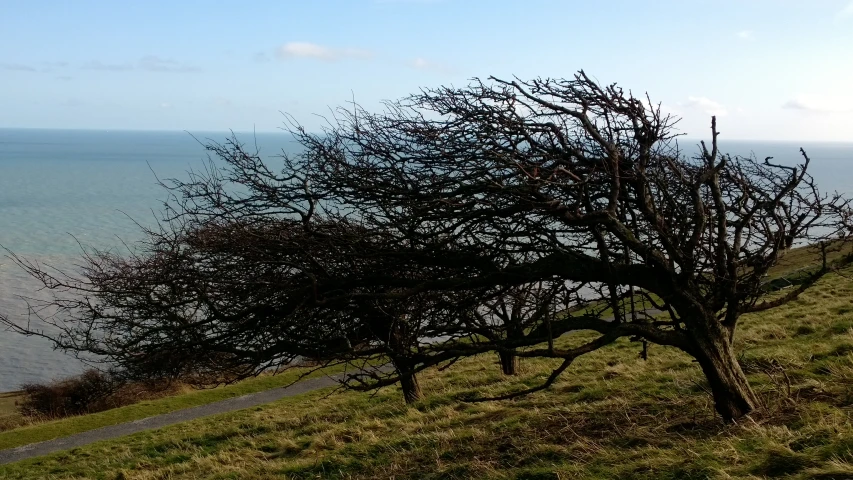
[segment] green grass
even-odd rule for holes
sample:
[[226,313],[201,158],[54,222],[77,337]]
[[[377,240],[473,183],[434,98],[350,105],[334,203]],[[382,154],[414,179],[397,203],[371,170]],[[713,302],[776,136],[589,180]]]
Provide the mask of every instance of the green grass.
[[[820,250],[815,247],[797,248],[786,251],[777,264],[771,268],[767,275],[772,278],[782,276],[807,266],[819,264],[821,257]],[[840,260],[844,255],[853,254],[853,244],[848,244],[835,243],[828,248],[827,253],[827,261],[830,263]]]
[[8,429],[12,426],[20,424],[20,416],[17,410],[16,402],[20,397],[19,392],[9,392],[7,393],[0,393],[0,430]]
[[[760,410],[735,424],[725,425],[716,416],[700,369],[689,357],[674,349],[652,345],[648,362],[639,359],[640,344],[625,340],[581,358],[549,389],[514,401],[475,403],[462,401],[472,395],[495,395],[531,386],[543,380],[555,361],[524,359],[521,376],[502,377],[496,356],[486,355],[463,360],[444,372],[427,371],[420,378],[427,398],[413,406],[404,405],[399,388],[385,388],[375,395],[353,392],[340,393],[316,392],[251,409],[211,417],[0,467],[0,478],[189,479],[469,479],[750,479],[779,478],[827,480],[853,477],[853,279],[829,275],[798,300],[780,309],[744,316],[735,341],[742,364],[763,404]],[[590,338],[589,334],[573,333],[560,340],[571,344]]]
[[[299,375],[306,373],[306,369],[294,369],[278,375],[262,375],[233,384],[216,388],[196,390],[179,395],[146,401],[127,406],[96,413],[43,422],[0,432],[0,449],[5,449],[79,433],[85,431],[201,405],[287,385],[298,379]],[[5,405],[4,410],[7,415],[13,415],[13,406]],[[315,376],[326,374],[332,371],[327,369],[310,375]]]
[[9,392],[7,393],[0,393],[0,418],[11,415],[14,415],[16,411],[15,402],[20,396],[20,392]]

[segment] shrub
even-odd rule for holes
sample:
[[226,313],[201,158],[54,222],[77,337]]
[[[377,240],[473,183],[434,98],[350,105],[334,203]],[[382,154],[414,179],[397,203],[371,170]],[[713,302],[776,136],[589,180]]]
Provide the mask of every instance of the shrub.
[[164,380],[160,381],[128,382],[120,375],[114,372],[104,372],[92,369],[79,375],[43,384],[27,384],[22,386],[23,397],[17,406],[22,415],[32,417],[56,418],[97,412],[167,395],[180,389],[182,385],[178,382]]
[[95,411],[96,405],[103,404],[110,395],[114,393],[121,383],[114,375],[91,369],[77,376],[55,381],[45,384],[34,383],[22,385],[21,389],[24,395],[23,399],[18,404],[19,411],[26,416],[60,417],[88,413]]

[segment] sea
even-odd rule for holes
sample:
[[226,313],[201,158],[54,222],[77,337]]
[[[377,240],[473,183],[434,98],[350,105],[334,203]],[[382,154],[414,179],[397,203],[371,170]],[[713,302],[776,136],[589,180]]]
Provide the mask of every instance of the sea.
[[[45,299],[49,292],[39,291],[39,284],[9,259],[7,251],[25,259],[69,273],[77,272],[84,248],[110,249],[125,254],[142,236],[140,226],[153,226],[167,196],[159,181],[174,178],[188,179],[188,172],[204,169],[209,160],[203,144],[210,141],[223,142],[232,136],[232,132],[179,132],[10,129],[0,129],[0,283],[0,313],[15,321],[51,331],[37,317],[29,314],[30,299]],[[0,392],[16,390],[23,384],[53,380],[81,372],[87,366],[79,360],[53,348],[48,339],[25,336],[0,328]],[[283,151],[295,152],[296,144],[291,136],[283,133],[236,133],[237,139],[251,149],[256,148],[272,164]]]
[[[7,251],[25,259],[71,273],[78,271],[84,248],[91,247],[127,253],[142,236],[140,226],[153,225],[167,195],[157,179],[187,178],[189,171],[203,169],[209,159],[202,144],[210,140],[221,142],[232,136],[232,132],[184,132],[0,129],[0,245],[5,250],[0,250],[0,313],[18,322],[50,330],[28,312],[28,299],[44,299],[47,292],[39,290],[39,285],[7,257]],[[822,189],[828,191],[853,192],[853,143],[774,142],[727,141],[720,139],[721,151],[738,155],[773,156],[774,162],[790,165],[801,163],[799,148],[803,147],[812,159],[810,170]],[[0,330],[0,392],[18,390],[22,384],[54,380],[81,372],[86,366],[82,361],[53,348],[48,340]],[[276,155],[299,150],[291,135],[283,133],[236,133],[238,139],[253,148],[257,146],[271,167],[276,167]],[[696,142],[681,139],[685,152],[696,147]]]

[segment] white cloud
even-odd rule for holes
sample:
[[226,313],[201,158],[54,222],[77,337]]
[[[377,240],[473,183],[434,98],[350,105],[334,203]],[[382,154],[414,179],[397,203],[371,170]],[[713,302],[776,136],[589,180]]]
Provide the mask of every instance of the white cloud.
[[271,60],[267,53],[263,52],[257,52],[252,58],[253,61],[257,63],[265,63],[270,61]]
[[752,39],[754,35],[754,32],[750,30],[743,30],[736,33],[736,36],[741,39],[748,40]]
[[331,48],[308,42],[289,42],[279,47],[276,51],[276,56],[281,60],[286,60],[296,58],[312,58],[330,62],[347,58],[362,59],[368,59],[373,56],[372,52],[360,49],[349,48],[341,49]]
[[850,1],[845,7],[836,14],[836,18],[840,19],[843,18],[853,17],[853,1]]
[[90,61],[83,65],[82,68],[90,70],[111,71],[115,72],[132,70],[133,66],[129,64],[106,64],[99,61]]
[[118,64],[108,64],[96,60],[84,63],[82,69],[105,71],[119,72],[137,69],[150,72],[169,73],[185,73],[202,71],[200,68],[176,61],[155,56],[151,55],[140,58],[136,65],[128,63]]
[[81,101],[75,98],[69,98],[69,99],[62,101],[59,103],[61,106],[74,108],[79,107],[85,105]]
[[655,105],[655,108],[659,108],[662,116],[670,115],[672,116],[681,117],[682,113],[680,109],[674,106],[664,103],[659,104],[661,105]]
[[166,109],[171,108],[172,105],[170,103],[164,102],[160,104],[160,106],[161,108]]
[[829,97],[818,95],[801,95],[785,102],[781,107],[787,109],[798,110],[815,113],[841,113],[853,111],[853,98],[835,97]]
[[200,68],[175,61],[175,60],[161,58],[156,56],[147,56],[140,59],[139,64],[140,69],[148,71],[157,72],[181,73],[196,72],[200,71]]
[[689,96],[685,106],[695,110],[698,110],[706,114],[722,117],[728,114],[728,111],[726,107],[718,102],[704,97]]
[[33,72],[38,71],[33,67],[28,65],[20,64],[14,64],[0,63],[0,70],[21,71]]
[[442,73],[449,73],[453,71],[453,69],[446,65],[430,61],[420,57],[419,57],[408,63],[410,67],[421,70],[437,72]]
[[234,105],[232,101],[224,97],[215,97],[213,100],[216,105],[222,107],[233,107]]

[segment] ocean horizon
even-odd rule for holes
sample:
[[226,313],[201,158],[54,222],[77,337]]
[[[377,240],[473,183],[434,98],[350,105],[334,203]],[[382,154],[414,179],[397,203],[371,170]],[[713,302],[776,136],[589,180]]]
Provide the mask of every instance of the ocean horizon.
[[[0,246],[22,257],[73,272],[83,246],[120,251],[142,238],[139,224],[152,226],[167,194],[156,179],[185,178],[188,171],[203,167],[208,155],[198,140],[225,141],[232,132],[199,132],[136,130],[62,130],[25,128],[0,130]],[[721,152],[739,155],[755,154],[759,158],[773,156],[775,162],[790,165],[802,163],[798,148],[803,147],[812,159],[810,171],[823,191],[851,192],[853,183],[853,142],[819,142],[726,140],[721,136],[719,143]],[[85,368],[82,362],[54,349],[47,340],[5,332],[0,337],[0,391],[17,390],[23,383],[40,382],[78,373]],[[25,297],[40,297],[37,284],[7,258],[0,257],[0,313],[21,322],[29,321]],[[295,152],[297,145],[287,132],[233,132],[239,139],[250,146],[256,141],[262,155],[275,167],[275,156],[282,151]],[[699,139],[683,137],[679,142],[686,152],[692,152]]]

